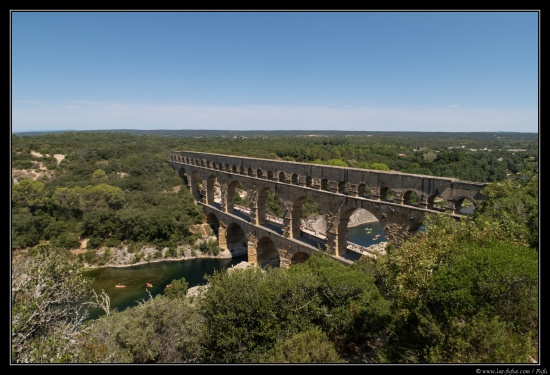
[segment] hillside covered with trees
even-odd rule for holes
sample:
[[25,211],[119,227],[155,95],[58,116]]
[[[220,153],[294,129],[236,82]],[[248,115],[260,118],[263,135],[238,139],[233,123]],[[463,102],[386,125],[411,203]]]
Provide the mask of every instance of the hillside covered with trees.
[[166,162],[171,150],[189,150],[312,163],[450,177],[479,182],[494,182],[503,181],[523,170],[538,168],[538,135],[517,133],[512,134],[456,133],[420,136],[416,133],[360,134],[351,133],[303,134],[290,135],[285,132],[237,132],[213,136],[208,132],[190,131],[186,137],[184,132],[167,135],[158,130],[163,135],[135,134],[120,132],[74,132],[12,137],[12,249],[32,247],[44,240],[65,248],[78,248],[80,238],[88,238],[88,247],[94,249],[103,245],[116,246],[122,242],[149,243],[174,248],[182,240],[193,241],[189,226],[202,220],[187,189],[181,189],[182,182]]
[[[256,133],[216,134],[149,134],[122,132],[75,132],[12,136],[11,252],[28,249],[28,254],[12,257],[12,363],[204,363],[539,363],[539,224],[538,134],[451,134],[420,136],[414,134],[275,134]],[[149,244],[174,249],[197,238],[190,228],[204,219],[188,190],[166,162],[171,150],[189,150],[432,175],[490,183],[483,193],[488,197],[470,216],[457,220],[447,215],[426,216],[425,229],[398,248],[389,243],[386,255],[375,260],[364,257],[352,266],[342,266],[322,254],[289,268],[250,268],[220,272],[210,276],[208,286],[195,295],[188,295],[186,280],[174,280],[165,293],[124,311],[110,311],[108,295],[97,295],[89,301],[91,282],[83,276],[82,259],[70,256],[69,250],[79,246],[83,238],[88,239],[90,256],[102,246]],[[107,314],[95,320],[85,320],[86,310],[94,305],[103,308]]]

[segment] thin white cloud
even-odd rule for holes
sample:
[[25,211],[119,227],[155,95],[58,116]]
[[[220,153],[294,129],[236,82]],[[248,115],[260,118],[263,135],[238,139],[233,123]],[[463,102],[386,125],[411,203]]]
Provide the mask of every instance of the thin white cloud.
[[15,105],[12,110],[12,132],[44,130],[147,129],[213,129],[236,130],[333,130],[398,131],[432,131],[454,132],[487,131],[538,132],[538,113],[534,110],[483,108],[464,108],[458,105],[435,108],[342,107],[268,105],[221,106],[207,105],[167,105],[109,102],[99,102],[79,100],[59,104],[29,101]]

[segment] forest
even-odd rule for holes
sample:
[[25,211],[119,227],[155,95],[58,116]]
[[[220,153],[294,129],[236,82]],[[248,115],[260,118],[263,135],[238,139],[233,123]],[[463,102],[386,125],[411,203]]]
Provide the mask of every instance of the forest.
[[[368,363],[390,364],[429,363],[539,363],[539,141],[537,133],[254,132],[218,131],[152,131],[122,130],[114,131],[22,133],[11,135],[11,251],[12,283],[11,306],[11,363]],[[84,277],[83,261],[102,265],[99,249],[124,245],[135,248],[146,245],[164,248],[172,255],[180,246],[194,244],[201,237],[190,228],[204,222],[204,215],[183,183],[167,162],[171,150],[189,150],[300,162],[458,178],[463,180],[489,183],[484,192],[487,198],[470,216],[457,220],[447,215],[426,216],[425,229],[397,248],[389,242],[386,256],[376,259],[365,258],[346,267],[321,254],[288,269],[267,267],[217,273],[209,277],[207,288],[197,296],[187,296],[187,281],[175,279],[165,293],[124,311],[110,310],[108,295],[91,292],[91,281]],[[86,311],[93,306],[104,308],[106,315],[94,320],[86,320]],[[73,257],[69,250],[79,248],[83,239],[87,241],[86,253]]]

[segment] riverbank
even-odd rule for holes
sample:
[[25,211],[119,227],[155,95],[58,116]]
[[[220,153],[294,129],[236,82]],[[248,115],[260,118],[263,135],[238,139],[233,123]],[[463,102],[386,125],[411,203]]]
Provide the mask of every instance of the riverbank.
[[[86,269],[107,268],[107,267],[118,268],[131,267],[146,264],[162,262],[171,262],[182,261],[201,258],[214,259],[228,259],[232,258],[232,253],[228,250],[221,251],[216,255],[205,253],[192,249],[191,246],[182,246],[175,249],[176,256],[169,255],[169,249],[165,248],[159,250],[151,246],[144,246],[138,252],[130,253],[127,246],[118,248],[105,248],[96,250],[96,257],[104,260],[99,264],[94,264],[89,262],[83,257],[83,264]],[[73,255],[79,256],[83,252],[80,250],[70,250]],[[104,255],[108,252],[108,255]]]
[[[145,245],[138,250],[125,245],[114,247],[90,250],[86,239],[81,240],[80,248],[69,250],[72,255],[82,261],[84,268],[91,270],[99,268],[121,268],[161,262],[176,262],[200,258],[215,259],[230,259],[234,255],[228,250],[220,250],[218,254],[204,253],[198,250],[199,242],[211,239],[216,240],[215,236],[208,232],[204,226],[198,226],[194,229],[201,232],[202,239],[197,241],[194,246],[188,244],[180,246],[173,250],[167,248],[159,249],[152,245]],[[304,225],[303,231],[319,238],[325,238],[322,234],[326,232],[326,224],[323,216],[315,216],[303,221]],[[378,221],[375,216],[366,210],[358,210],[349,218],[348,227],[355,227],[364,224]],[[382,254],[381,246],[371,249],[359,248],[361,253]],[[12,252],[12,257],[16,257],[29,251],[25,249]]]

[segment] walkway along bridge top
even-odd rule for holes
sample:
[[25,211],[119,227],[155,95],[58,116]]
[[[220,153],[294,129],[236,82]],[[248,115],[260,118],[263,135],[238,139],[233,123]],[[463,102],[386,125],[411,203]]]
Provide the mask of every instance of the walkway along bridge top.
[[[245,157],[188,151],[172,151],[168,162],[189,188],[198,204],[202,205],[207,216],[207,220],[217,235],[221,249],[231,251],[234,256],[247,254],[249,262],[262,265],[285,266],[303,261],[316,252],[323,250],[342,263],[351,264],[356,259],[347,250],[347,228],[350,217],[355,210],[364,209],[368,211],[384,224],[384,232],[387,240],[398,246],[410,235],[416,232],[422,224],[425,214],[447,212],[456,217],[461,216],[461,210],[466,201],[475,208],[483,197],[480,192],[486,183],[469,182],[456,179],[403,173],[392,171],[380,171]],[[313,239],[302,231],[300,217],[305,198],[313,198],[321,208],[326,224],[326,232],[318,238]],[[268,191],[275,193],[284,211],[282,221],[271,218],[267,211]],[[245,190],[251,208],[243,209],[235,205],[235,192],[237,188]]]

